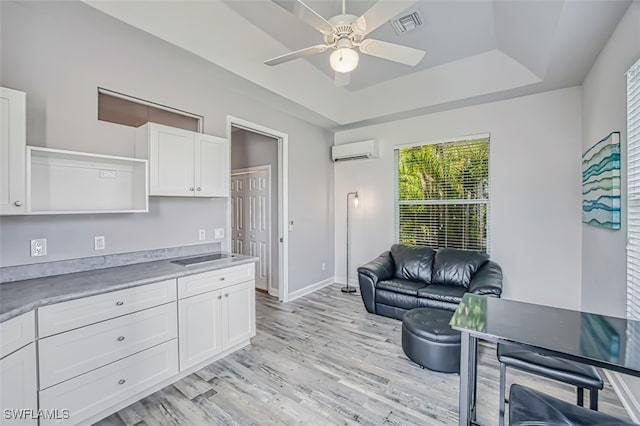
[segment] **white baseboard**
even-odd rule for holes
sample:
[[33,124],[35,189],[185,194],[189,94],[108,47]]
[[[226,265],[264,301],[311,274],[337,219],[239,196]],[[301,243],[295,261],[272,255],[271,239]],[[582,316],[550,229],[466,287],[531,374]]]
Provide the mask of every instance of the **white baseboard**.
[[631,419],[636,423],[640,423],[640,402],[637,398],[631,391],[619,373],[611,372],[607,370],[604,370],[606,376],[627,412]]
[[296,299],[312,293],[322,288],[334,283],[335,281],[334,277],[331,277],[324,280],[315,283],[303,288],[290,293],[284,302],[288,302],[292,301]]

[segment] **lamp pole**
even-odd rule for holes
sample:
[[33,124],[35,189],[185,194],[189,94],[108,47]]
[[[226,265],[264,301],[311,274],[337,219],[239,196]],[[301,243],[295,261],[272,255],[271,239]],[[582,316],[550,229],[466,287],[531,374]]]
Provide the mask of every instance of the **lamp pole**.
[[346,244],[346,286],[341,289],[342,292],[347,293],[352,293],[356,292],[356,288],[350,286],[349,278],[350,262],[350,212],[349,197],[354,194],[354,207],[357,208],[358,204],[358,191],[354,192],[347,192],[347,201],[346,205],[347,209],[346,223],[347,227]]

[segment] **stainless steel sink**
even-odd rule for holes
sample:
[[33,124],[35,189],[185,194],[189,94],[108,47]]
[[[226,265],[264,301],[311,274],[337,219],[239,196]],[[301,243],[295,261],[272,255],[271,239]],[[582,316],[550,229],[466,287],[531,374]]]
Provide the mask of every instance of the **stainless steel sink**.
[[230,260],[238,255],[227,253],[215,253],[213,254],[180,259],[175,260],[170,262],[183,266],[190,266],[199,264],[203,263],[212,262],[223,260]]

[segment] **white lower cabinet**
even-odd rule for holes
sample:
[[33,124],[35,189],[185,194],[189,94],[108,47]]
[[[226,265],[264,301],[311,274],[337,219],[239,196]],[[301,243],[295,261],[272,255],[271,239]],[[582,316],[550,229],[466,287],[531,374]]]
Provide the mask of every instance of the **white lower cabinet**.
[[[178,301],[180,365],[180,369],[184,370],[210,358],[221,352],[247,341],[255,335],[255,281],[251,280],[183,299]],[[212,286],[219,286],[218,281],[212,281]]]
[[179,339],[180,369],[183,370],[200,362],[210,358],[222,352],[222,330],[219,326],[222,317],[220,300],[222,296],[220,291],[213,291],[178,301],[179,319]]
[[0,360],[0,406],[3,410],[0,414],[0,425],[38,425],[37,412],[38,406],[37,401],[36,358],[35,343],[31,343],[26,346],[8,355]]
[[93,416],[112,406],[137,394],[178,373],[178,357],[177,340],[167,342],[128,357],[39,392],[40,410],[68,409],[70,414],[69,419],[42,419],[40,425],[63,424],[76,424]]
[[38,340],[40,389],[44,389],[56,384],[135,353],[177,337],[177,320],[176,303],[173,302],[63,333]]

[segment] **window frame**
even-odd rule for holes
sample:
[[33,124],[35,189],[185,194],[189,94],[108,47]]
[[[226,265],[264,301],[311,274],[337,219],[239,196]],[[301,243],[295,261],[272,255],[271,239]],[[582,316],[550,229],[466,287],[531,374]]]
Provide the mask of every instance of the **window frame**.
[[[640,164],[640,155],[633,152],[640,150],[640,58],[629,69],[626,74],[626,88],[625,99],[626,107],[627,145],[626,160],[627,165],[626,188],[627,209],[626,214],[626,279],[626,314],[629,319],[640,320],[640,280],[638,268],[640,264],[640,237],[632,237],[632,234],[637,233],[639,225],[635,225],[640,219],[640,203],[634,210],[633,206],[640,200],[640,188],[637,183],[640,178],[640,170],[637,169]],[[634,115],[634,120],[630,121],[632,108]],[[632,78],[634,86],[630,88]],[[633,109],[631,99],[635,101]],[[635,183],[637,188],[631,187]],[[637,171],[632,172],[635,168]]]
[[398,244],[400,239],[400,208],[401,202],[399,195],[399,151],[402,149],[422,146],[469,142],[481,139],[487,139],[488,148],[487,177],[489,184],[486,199],[456,200],[430,200],[406,201],[401,204],[406,205],[417,204],[421,205],[470,204],[485,204],[487,209],[486,220],[486,254],[491,255],[492,240],[491,235],[491,168],[491,134],[488,132],[449,138],[403,144],[397,144],[393,146],[394,162],[394,243]]

